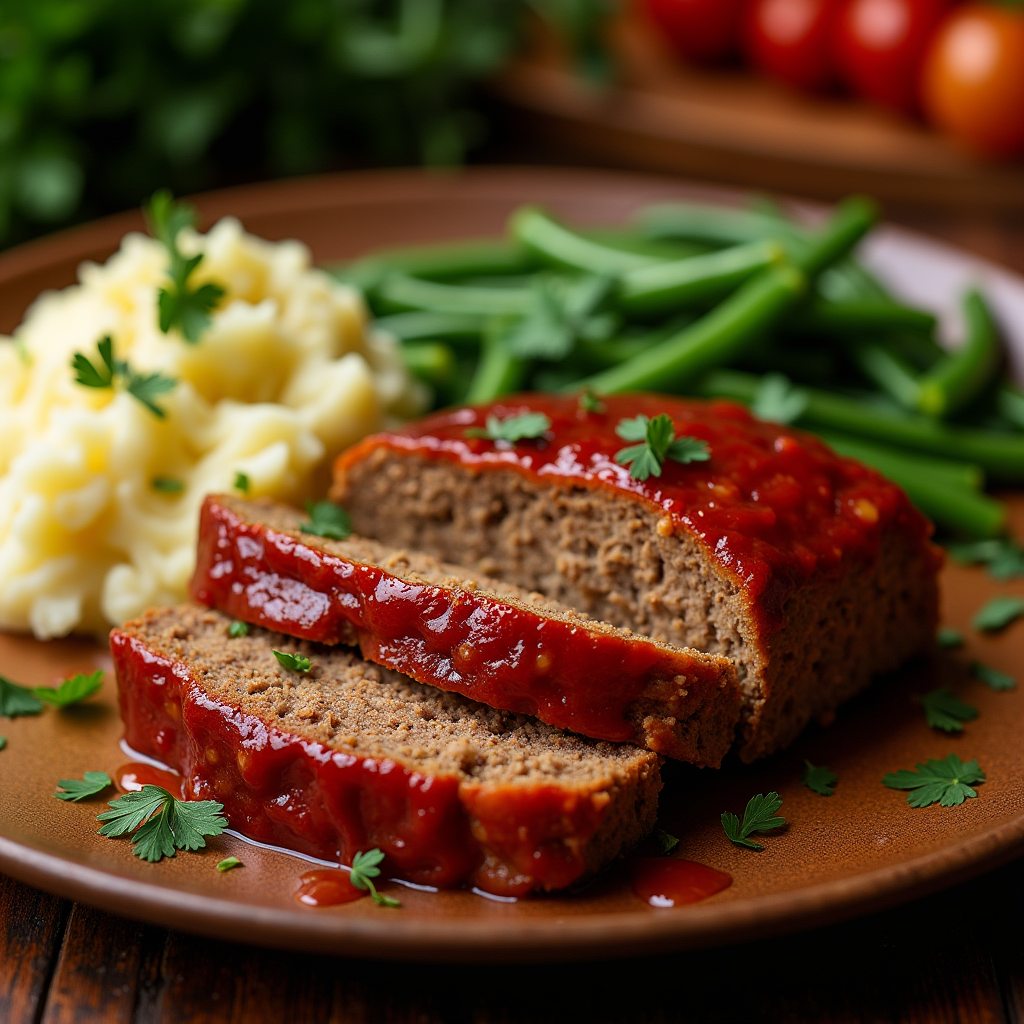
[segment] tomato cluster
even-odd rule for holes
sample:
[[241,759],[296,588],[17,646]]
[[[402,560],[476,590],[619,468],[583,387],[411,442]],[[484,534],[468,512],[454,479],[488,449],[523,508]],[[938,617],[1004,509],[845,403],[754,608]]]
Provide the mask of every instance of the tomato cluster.
[[922,116],[976,150],[999,158],[1024,154],[1024,0],[724,0],[640,0],[647,13],[683,58],[709,64],[742,56],[760,72],[806,92],[844,88],[870,102],[908,116]]

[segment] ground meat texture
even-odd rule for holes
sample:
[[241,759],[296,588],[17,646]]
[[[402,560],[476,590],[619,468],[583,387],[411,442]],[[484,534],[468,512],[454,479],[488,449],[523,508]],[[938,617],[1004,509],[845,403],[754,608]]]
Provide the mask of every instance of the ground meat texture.
[[[782,426],[752,423],[747,412],[657,396],[621,396],[605,418],[605,435],[618,417],[661,408],[711,439],[712,458],[706,465],[664,466],[664,475],[646,491],[615,470],[616,437],[599,453],[589,450],[587,466],[560,432],[571,416],[544,396],[521,396],[498,414],[539,406],[551,412],[554,425],[543,443],[481,453],[480,443],[458,440],[466,426],[482,422],[491,409],[459,410],[398,432],[368,439],[338,459],[332,496],[350,512],[355,530],[463,564],[504,581],[530,589],[603,620],[667,642],[727,656],[735,662],[744,699],[739,750],[747,762],[786,746],[810,720],[830,721],[839,703],[932,644],[937,618],[937,559],[924,521],[899,490],[863,466],[837,457],[817,440]],[[691,493],[736,491],[736,507],[768,517],[780,533],[802,510],[773,509],[764,496],[735,485],[743,477],[715,464],[717,438],[721,447],[751,462],[757,457],[762,480],[774,483],[771,460],[800,457],[860,496],[835,504],[837,517],[853,507],[872,543],[828,546],[827,522],[813,537],[814,520],[805,532],[829,554],[827,568],[800,576],[790,567],[801,552],[801,530],[792,525],[787,542],[794,557],[768,564],[766,588],[757,596],[704,539],[687,525]],[[674,480],[680,480],[671,515],[664,508]],[[750,550],[777,553],[759,537]],[[600,478],[588,472],[588,465],[600,465]]]
[[[186,606],[153,610],[110,634],[127,743],[139,752],[160,759],[183,774],[188,798],[220,800],[231,825],[252,838],[347,864],[357,851],[378,847],[385,852],[387,873],[440,888],[470,883],[503,896],[562,888],[601,868],[634,845],[654,826],[660,782],[658,755],[632,746],[587,740],[519,715],[496,710],[368,663],[351,649],[301,642],[251,626],[247,636],[230,637],[231,619],[220,612]],[[311,661],[308,673],[287,670],[272,651],[305,655]]]
[[717,766],[732,744],[741,698],[730,660],[678,647],[596,621],[559,603],[461,567],[360,537],[333,540],[302,531],[308,517],[292,508],[266,500],[250,501],[230,496],[208,496],[201,513],[198,557],[192,592],[195,599],[248,622],[317,642],[358,644],[364,657],[427,683],[599,739],[632,742],[700,766]]

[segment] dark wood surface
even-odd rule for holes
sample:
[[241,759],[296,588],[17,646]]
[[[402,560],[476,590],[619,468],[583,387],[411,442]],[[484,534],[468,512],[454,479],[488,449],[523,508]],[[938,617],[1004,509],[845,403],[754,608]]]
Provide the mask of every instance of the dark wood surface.
[[[458,967],[350,960],[271,951],[194,937],[129,921],[55,898],[0,876],[0,1024],[200,1024],[313,1022],[327,1024],[544,1024],[683,1021],[692,1022],[949,1022],[953,1024],[1024,1021],[1024,862],[1019,861],[979,879],[903,907],[825,929],[724,948],[631,960],[574,964]],[[1024,223],[1000,217],[954,217],[889,210],[893,220],[936,235],[1024,272]]]

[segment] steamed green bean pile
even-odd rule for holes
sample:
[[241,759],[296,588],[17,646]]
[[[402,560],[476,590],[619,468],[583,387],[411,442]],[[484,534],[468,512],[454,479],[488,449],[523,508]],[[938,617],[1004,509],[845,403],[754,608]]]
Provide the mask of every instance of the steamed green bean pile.
[[535,207],[522,207],[511,216],[506,239],[464,242],[380,252],[336,269],[337,275],[362,289],[379,328],[398,338],[409,370],[432,387],[437,405],[484,402],[520,390],[608,393],[643,390],[733,399],[748,404],[761,419],[794,424],[821,436],[834,450],[868,463],[903,487],[919,507],[948,533],[977,538],[999,537],[1005,530],[1005,506],[984,492],[985,483],[1024,483],[1024,394],[1007,377],[1002,342],[983,295],[973,289],[962,297],[965,331],[961,344],[949,351],[937,342],[935,315],[900,302],[850,255],[877,220],[875,207],[863,198],[841,202],[828,222],[814,230],[795,223],[766,201],[748,210],[678,203],[648,206],[625,229],[574,230]]

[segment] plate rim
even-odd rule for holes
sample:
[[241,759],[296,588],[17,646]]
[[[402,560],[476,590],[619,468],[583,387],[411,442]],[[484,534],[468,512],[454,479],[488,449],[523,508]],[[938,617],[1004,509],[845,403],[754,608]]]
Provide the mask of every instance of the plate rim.
[[[708,902],[669,912],[643,907],[635,911],[502,920],[498,929],[493,919],[368,917],[320,911],[288,910],[217,898],[124,876],[0,835],[0,871],[50,893],[153,924],[250,944],[367,957],[454,962],[599,958],[714,946],[836,922],[906,902],[1000,866],[1024,852],[1024,812],[942,848],[866,872],[782,892],[725,903]],[[331,206],[354,205],[346,193],[359,193],[359,204],[444,200],[470,178],[477,197],[508,197],[542,185],[575,192],[584,178],[589,188],[682,195],[735,204],[751,191],[653,174],[570,167],[497,166],[472,168],[444,175],[412,169],[346,172],[237,186],[192,196],[205,221],[230,213],[240,218],[324,208],[323,189],[334,193]],[[0,287],[41,270],[102,257],[128,231],[143,228],[141,213],[129,210],[30,241],[0,254]],[[1024,276],[956,245],[885,222],[879,229],[887,237],[933,246],[1024,294]],[[805,210],[821,209],[814,204],[796,203]]]

